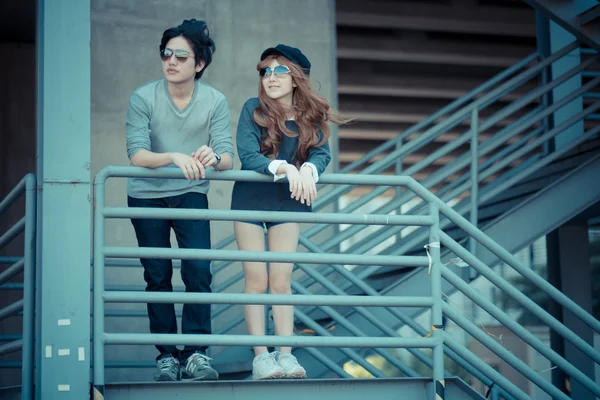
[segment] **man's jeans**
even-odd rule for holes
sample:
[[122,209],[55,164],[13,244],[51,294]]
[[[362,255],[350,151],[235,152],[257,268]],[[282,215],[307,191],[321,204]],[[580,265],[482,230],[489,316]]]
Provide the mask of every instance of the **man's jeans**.
[[[170,247],[170,229],[174,230],[179,248],[210,249],[210,221],[200,220],[131,219],[140,247]],[[146,291],[161,292],[173,292],[172,282],[173,268],[171,259],[140,259],[144,269],[144,278],[147,284]],[[128,197],[128,207],[179,208],[208,209],[207,195],[199,193],[187,193],[182,195],[155,199],[141,199]],[[186,292],[211,292],[212,277],[209,260],[182,260],[181,275]],[[211,334],[211,304],[185,304],[183,308],[182,323],[182,334]],[[147,307],[150,321],[150,333],[177,334],[177,324],[174,304],[149,303]],[[157,358],[170,354],[184,361],[194,352],[206,353],[207,346],[186,346],[180,353],[175,345],[157,345],[160,354]]]

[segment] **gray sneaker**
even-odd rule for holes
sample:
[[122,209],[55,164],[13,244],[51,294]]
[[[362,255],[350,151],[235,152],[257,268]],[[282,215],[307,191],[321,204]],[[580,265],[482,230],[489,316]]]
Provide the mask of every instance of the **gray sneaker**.
[[154,376],[154,381],[178,381],[180,378],[180,364],[179,360],[170,355],[167,355],[157,360],[157,364],[158,372]]
[[181,378],[185,380],[217,380],[219,376],[216,370],[212,368],[209,362],[212,358],[200,353],[193,353],[186,361],[184,366],[181,370]]

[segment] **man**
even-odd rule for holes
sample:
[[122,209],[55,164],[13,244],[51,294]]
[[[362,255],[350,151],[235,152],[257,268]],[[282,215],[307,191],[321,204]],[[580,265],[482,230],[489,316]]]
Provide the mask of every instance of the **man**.
[[[150,168],[168,167],[181,168],[186,179],[149,179],[133,178],[128,181],[128,206],[135,207],[178,208],[207,209],[209,182],[205,180],[205,169],[211,167],[217,170],[231,170],[233,162],[233,148],[230,129],[230,112],[226,98],[215,89],[199,81],[204,71],[210,65],[215,47],[205,22],[192,19],[164,32],[160,45],[160,54],[164,78],[141,86],[131,95],[127,118],[127,152],[132,165]],[[207,249],[211,247],[209,221],[142,219],[132,219],[139,247],[170,247],[170,232],[172,227],[180,248]],[[156,345],[159,352],[157,359],[158,371],[153,378],[158,381],[218,379],[218,374],[210,365],[205,346],[187,346],[180,352],[176,346]],[[183,260],[180,273],[187,292],[211,292],[210,260]],[[142,259],[147,291],[172,292],[172,260],[158,259]],[[211,334],[210,304],[195,305],[186,303],[183,308],[182,329],[183,334]],[[173,304],[147,304],[151,333],[177,334],[177,323]]]

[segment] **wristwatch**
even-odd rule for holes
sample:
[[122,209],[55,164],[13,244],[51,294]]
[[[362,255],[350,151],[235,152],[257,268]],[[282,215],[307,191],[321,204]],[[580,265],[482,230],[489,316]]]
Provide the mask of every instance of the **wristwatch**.
[[214,154],[217,161],[215,165],[218,165],[221,161],[222,157],[219,154],[215,153]]

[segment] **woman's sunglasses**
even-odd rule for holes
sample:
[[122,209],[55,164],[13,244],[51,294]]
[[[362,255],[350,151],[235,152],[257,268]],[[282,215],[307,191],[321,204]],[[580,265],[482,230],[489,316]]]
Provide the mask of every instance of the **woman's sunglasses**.
[[160,51],[160,56],[163,61],[168,61],[173,55],[174,54],[176,58],[179,62],[185,62],[189,57],[193,57],[188,51],[180,49],[174,50],[173,50],[169,48],[164,49]]
[[279,65],[274,68],[267,67],[260,70],[259,73],[260,77],[265,78],[269,77],[272,73],[276,76],[282,76],[290,73],[290,69],[287,66],[283,65]]

